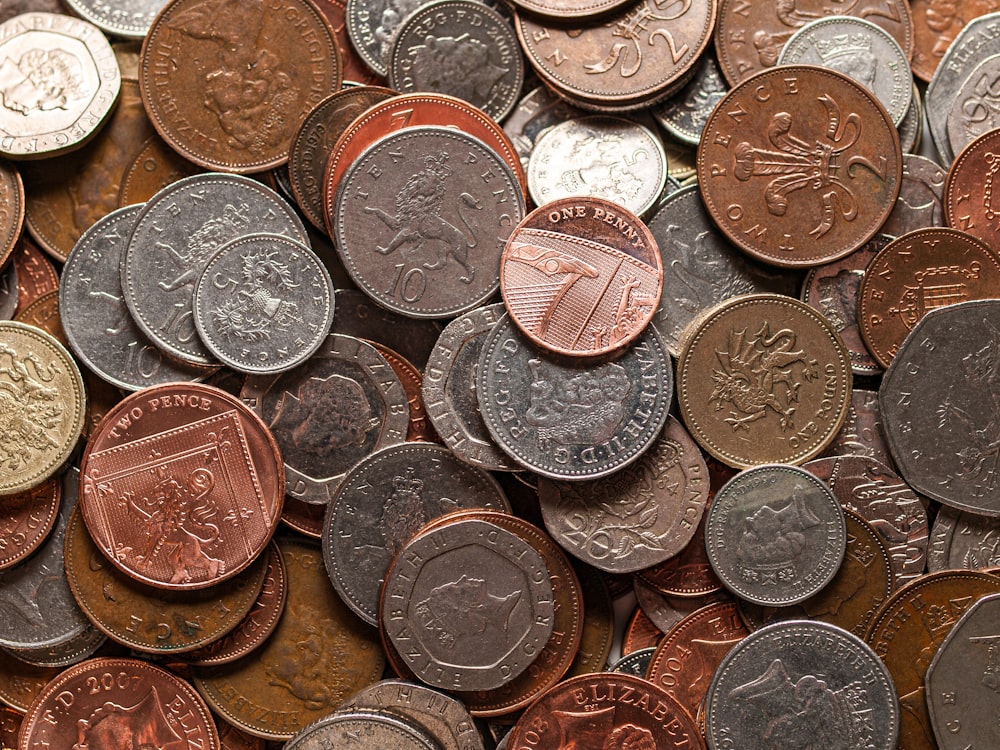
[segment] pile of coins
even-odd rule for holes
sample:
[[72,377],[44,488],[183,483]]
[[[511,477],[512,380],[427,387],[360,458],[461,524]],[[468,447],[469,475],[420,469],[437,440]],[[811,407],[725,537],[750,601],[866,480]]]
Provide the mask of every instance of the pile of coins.
[[0,10],[0,418],[0,748],[403,748],[417,750],[570,748],[963,748],[996,745],[1000,587],[1000,231],[991,193],[1000,165],[1000,16],[989,3],[880,0],[834,3],[659,0],[155,0],[146,3],[26,0]]

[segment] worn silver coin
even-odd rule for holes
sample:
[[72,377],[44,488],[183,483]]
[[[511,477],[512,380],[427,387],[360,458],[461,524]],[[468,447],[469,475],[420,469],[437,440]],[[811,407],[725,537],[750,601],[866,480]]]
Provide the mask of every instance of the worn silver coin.
[[931,529],[928,545],[927,562],[928,573],[943,570],[968,570],[1000,568],[1000,519],[962,511],[945,506],[939,509]]
[[711,111],[727,92],[728,88],[713,54],[705,53],[699,62],[690,81],[677,93],[662,103],[653,107],[652,111],[658,122],[674,138],[693,147],[698,145],[706,122]]
[[641,678],[645,678],[648,667],[656,650],[656,647],[649,647],[634,651],[616,660],[613,664],[609,664],[606,671],[611,672],[629,674]]
[[226,242],[248,234],[265,232],[284,235],[308,245],[305,227],[293,208],[275,192],[251,178],[217,173],[203,173],[178,180],[158,192],[144,205],[137,218],[122,258],[121,279],[125,302],[140,330],[169,355],[195,365],[218,365],[217,361],[198,336],[194,320],[193,297],[196,283],[209,259]]
[[641,457],[664,427],[673,395],[673,376],[669,356],[658,333],[651,326],[617,359],[596,364],[579,360],[556,359],[536,348],[505,315],[489,334],[480,357],[477,396],[484,421],[497,444],[519,464],[543,476],[559,480],[592,480],[618,471]]
[[162,7],[167,4],[168,0],[83,0],[65,0],[66,4],[78,15],[113,36],[137,39],[144,38],[153,20]]
[[932,160],[924,156],[904,153],[902,178],[899,196],[893,209],[882,228],[882,233],[899,236],[921,228],[946,225],[943,203],[943,192],[946,175],[946,170]]
[[49,647],[24,649],[4,648],[7,652],[21,661],[40,667],[65,667],[79,662],[93,655],[107,640],[107,636],[95,626],[90,625],[71,640]]
[[284,235],[259,233],[241,236],[222,245],[206,264],[195,286],[193,301],[195,325],[202,342],[217,359],[235,370],[249,374],[274,374],[292,369],[306,360],[321,346],[330,329],[334,313],[334,288],[329,273],[309,247]]
[[400,717],[382,712],[353,709],[342,709],[332,713],[303,728],[284,744],[284,750],[332,750],[336,748],[355,746],[383,750],[440,750],[439,746],[425,730],[413,722]]
[[344,475],[355,463],[379,449],[405,440],[409,417],[408,399],[399,379],[383,356],[372,345],[353,337],[331,333],[311,357],[293,370],[277,375],[255,375],[247,377],[240,396],[267,424],[278,443],[285,464],[286,494],[305,502],[324,505],[332,498]]
[[545,86],[538,86],[522,97],[513,111],[504,121],[503,128],[520,158],[523,170],[527,173],[530,158],[537,140],[550,128],[564,121],[586,116],[586,112],[573,106],[556,95]]
[[124,302],[121,284],[120,264],[128,239],[142,206],[134,205],[112,211],[85,230],[67,257],[60,279],[59,292],[60,319],[71,350],[89,369],[114,386],[131,391],[168,382],[202,379],[206,374],[205,368],[186,366],[164,355],[135,324]]
[[846,525],[839,503],[829,487],[806,470],[793,465],[772,464],[754,467],[740,472],[717,492],[706,514],[705,537],[708,558],[712,569],[729,590],[741,598],[758,604],[779,606],[799,603],[820,591],[836,574],[846,551]]
[[16,265],[12,262],[8,262],[6,266],[0,273],[0,320],[11,320],[17,307],[18,301],[18,289]]
[[896,690],[886,666],[863,640],[839,627],[822,622],[802,620],[775,623],[754,632],[738,643],[725,657],[713,677],[706,696],[705,713],[706,738],[710,749],[779,747],[798,748],[865,748],[872,750],[896,750],[900,720]]
[[947,116],[946,125],[950,146],[954,154],[958,154],[977,137],[1000,126],[1000,54],[994,54],[983,59],[971,69],[968,76],[954,94],[950,111]]
[[510,506],[499,484],[485,471],[462,463],[447,448],[433,443],[411,442],[385,448],[362,459],[347,472],[327,508],[323,524],[322,545],[327,572],[335,589],[348,607],[369,624],[377,625],[380,587],[391,562],[401,547],[427,522],[453,511],[483,509],[510,512]]

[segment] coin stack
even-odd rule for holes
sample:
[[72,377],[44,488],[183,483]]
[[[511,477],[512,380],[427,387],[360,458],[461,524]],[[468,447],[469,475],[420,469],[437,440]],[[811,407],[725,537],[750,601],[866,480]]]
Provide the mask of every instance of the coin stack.
[[0,7],[0,640],[0,748],[399,748],[429,750],[564,748],[970,748],[1000,744],[996,727],[1000,586],[1000,235],[991,192],[1000,164],[1000,16],[990,3],[875,0],[828,4],[731,0],[157,0],[148,3],[28,0]]

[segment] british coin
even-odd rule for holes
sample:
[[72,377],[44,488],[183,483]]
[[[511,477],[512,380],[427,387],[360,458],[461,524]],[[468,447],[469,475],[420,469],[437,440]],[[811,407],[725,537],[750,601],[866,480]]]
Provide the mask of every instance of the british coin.
[[1000,566],[1000,519],[962,511],[944,505],[939,510],[934,520],[929,539],[927,562],[927,571],[966,569],[991,569]]
[[543,478],[539,482],[539,502],[547,529],[561,546],[576,557],[601,570],[618,573],[632,572],[658,564],[679,553],[690,542],[705,510],[708,492],[708,470],[697,446],[677,420],[669,417],[663,431],[637,462],[609,477],[588,482],[556,482]]
[[908,233],[886,244],[869,262],[857,292],[857,318],[860,332],[868,349],[883,367],[888,367],[903,341],[927,311],[965,300],[985,299],[995,296],[1000,280],[1000,258],[987,243],[963,231],[942,227],[930,227]]
[[285,372],[305,362],[323,343],[331,327],[334,313],[334,288],[328,272],[309,247],[284,235],[254,232],[231,240],[217,249],[205,265],[195,285],[193,297],[194,322],[200,338],[215,358],[237,371],[255,375]]
[[93,625],[89,625],[83,631],[64,643],[49,647],[22,649],[5,649],[18,659],[26,663],[43,667],[64,667],[72,665],[92,656],[107,643],[107,638],[104,633]]
[[0,320],[12,320],[17,307],[18,301],[17,266],[11,259],[0,271]]
[[1000,593],[979,598],[955,624],[942,642],[928,668],[925,680],[930,722],[939,747],[943,750],[985,748],[993,744],[996,738],[995,724],[989,718],[996,703],[996,667],[991,661],[997,639],[997,624],[1000,620]]
[[997,173],[1000,169],[1000,158],[997,153],[1000,142],[1000,130],[991,130],[973,140],[955,158],[948,172],[943,194],[947,225],[968,233],[983,240],[991,249],[1000,246],[1000,231],[994,225],[998,212],[993,206],[992,194]]
[[419,723],[398,715],[358,709],[339,709],[304,728],[285,744],[286,750],[321,750],[358,742],[362,736],[366,745],[391,750],[438,750],[439,744]]
[[[723,585],[714,573],[707,558],[704,536],[704,514],[692,539],[679,554],[659,565],[637,572],[635,578],[666,597],[685,598],[698,598],[710,595],[723,589]],[[671,602],[672,609],[676,611],[680,608],[679,602]]]
[[1000,55],[992,55],[982,60],[970,71],[968,76],[954,95],[946,126],[952,152],[958,154],[973,140],[988,131],[1000,126],[1000,118],[991,106],[996,100],[997,83],[1000,79]]
[[512,229],[500,259],[500,289],[511,320],[536,347],[569,357],[599,357],[622,350],[634,342],[647,327],[659,303],[663,282],[662,260],[653,235],[636,215],[605,197],[561,197],[534,210]]
[[741,598],[762,605],[781,606],[799,603],[819,592],[831,581],[841,564],[846,550],[846,526],[840,505],[830,488],[805,469],[788,465],[762,465],[745,470],[728,482],[715,496],[706,515],[705,538],[709,561],[715,573],[731,591]]
[[308,245],[305,228],[293,209],[273,191],[246,176],[205,173],[174,182],[145,203],[138,216],[122,257],[121,276],[124,299],[139,329],[169,355],[195,365],[214,365],[216,361],[197,335],[192,304],[196,282],[214,252],[225,242],[251,233],[266,232],[284,235]]
[[285,610],[272,634],[259,649],[231,664],[192,668],[192,680],[199,692],[222,718],[253,736],[276,740],[288,740],[309,724],[330,713],[353,694],[380,678],[386,663],[375,632],[351,613],[333,590],[323,569],[322,554],[318,546],[304,539],[283,537],[276,540],[288,573],[288,592]]
[[909,4],[911,9],[915,27],[913,52],[911,65],[915,76],[926,82],[931,80],[946,51],[963,27],[976,16],[1000,9],[1000,4],[993,0],[961,0],[947,4],[942,4],[933,0],[910,0]]
[[133,206],[112,211],[84,232],[66,259],[58,292],[63,324],[70,347],[84,365],[117,388],[134,391],[150,385],[203,378],[206,374],[205,369],[186,367],[163,355],[133,322],[123,299],[120,270],[121,260],[141,206]]
[[502,302],[477,308],[451,321],[442,331],[427,363],[422,389],[422,395],[430,421],[445,443],[458,458],[474,466],[493,471],[514,471],[521,468],[495,444],[486,427],[479,409],[476,393],[479,358],[483,343],[489,332],[505,310]]
[[[765,262],[788,267],[819,265],[844,257],[873,236],[888,216],[900,190],[902,159],[897,130],[882,105],[862,86],[838,71],[810,66],[783,66],[779,69],[763,71],[733,88],[715,108],[706,125],[697,158],[699,186],[708,211],[723,233],[745,252]],[[778,173],[769,167],[774,162],[782,164]],[[823,154],[814,164],[811,153]]]
[[5,21],[17,15],[23,14],[27,12],[40,11],[51,13],[59,13],[70,16],[64,3],[59,0],[10,0],[9,2],[5,2],[0,13],[0,21]]
[[437,0],[420,6],[405,16],[395,31],[386,60],[387,74],[390,88],[405,93],[427,92],[451,95],[469,102],[499,121],[503,120],[515,106],[524,78],[524,64],[517,38],[509,23],[499,12],[477,0]]
[[110,35],[129,38],[140,39],[144,37],[158,12],[167,4],[167,0],[119,0],[111,3],[101,2],[97,0],[65,0],[73,12],[95,25]]
[[726,591],[720,591],[697,597],[676,597],[665,595],[637,575],[632,578],[637,603],[643,612],[660,631],[667,633],[685,617],[709,604],[721,601],[732,601],[733,597]]
[[[812,621],[779,622],[750,634],[729,652],[712,679],[706,698],[705,718],[706,734],[711,750],[730,747],[760,747],[769,742],[780,742],[792,747],[824,746],[863,747],[893,750],[899,737],[900,715],[896,689],[888,671],[865,641],[836,626]],[[774,706],[775,719],[770,722],[760,720],[764,705]]]
[[5,497],[0,505],[0,571],[14,567],[34,553],[45,541],[54,527],[58,515],[62,497],[61,484],[58,478],[52,478],[30,490]]
[[904,155],[911,154],[916,154],[921,145],[923,138],[924,120],[923,105],[920,91],[914,81],[912,88],[912,99],[904,117],[897,127],[900,139],[901,149]]
[[881,233],[897,236],[902,235],[914,230],[927,227],[944,225],[943,191],[947,172],[939,165],[927,157],[911,154],[903,154],[903,177],[899,194],[896,204],[882,228]]
[[1000,507],[993,472],[986,469],[993,451],[990,446],[997,428],[993,409],[986,406],[995,403],[997,386],[994,374],[1000,348],[1000,300],[985,300],[959,303],[930,311],[920,320],[904,342],[883,379],[879,394],[887,441],[902,476],[917,491],[957,509],[990,516],[1000,516]]
[[858,320],[859,296],[866,270],[877,255],[896,238],[880,232],[861,247],[838,261],[809,269],[802,285],[802,300],[823,314],[835,329],[847,348],[851,359],[852,372],[856,375],[876,375],[882,373],[882,367],[866,346]]
[[672,374],[667,353],[655,329],[648,329],[620,358],[594,366],[575,361],[557,361],[540,352],[520,333],[508,317],[496,324],[482,348],[477,394],[485,423],[495,441],[519,464],[547,478],[571,480],[595,479],[615,472],[640,458],[664,426],[672,397]]
[[400,355],[387,347],[377,342],[370,342],[375,349],[384,357],[400,381],[409,406],[409,420],[406,433],[406,441],[441,442],[429,421],[421,393],[423,378],[422,374],[415,366]]
[[384,77],[371,70],[364,62],[351,41],[347,21],[347,0],[312,0],[317,8],[331,26],[342,63],[344,84],[377,85],[384,83]]
[[576,22],[594,16],[599,16],[629,4],[629,0],[585,0],[581,2],[577,0],[510,0],[511,4],[518,8],[540,16],[570,22]]
[[621,655],[625,656],[649,648],[655,648],[665,633],[658,628],[640,608],[636,607],[624,631],[622,638]]
[[868,19],[851,16],[835,16],[815,19],[797,29],[785,42],[778,57],[778,65],[817,65],[843,73],[870,91],[883,104],[896,127],[901,124],[912,103],[913,83],[908,56],[889,32]]
[[203,169],[185,159],[172,149],[157,135],[153,134],[143,145],[125,170],[118,192],[118,206],[122,207],[146,202],[162,189],[174,182],[204,171]]
[[74,17],[55,13],[29,12],[0,23],[0,55],[10,61],[2,91],[3,105],[0,109],[0,154],[17,159],[44,158],[80,147],[97,132],[114,106],[120,91],[121,75],[112,47],[101,31],[94,25]]
[[25,192],[23,182],[19,171],[9,164],[0,163],[0,268],[11,265],[7,262],[15,248],[23,227],[25,216]]
[[354,613],[373,626],[377,624],[379,591],[388,568],[402,546],[427,522],[452,511],[483,508],[509,512],[510,508],[499,485],[484,471],[460,462],[443,446],[427,443],[406,443],[384,448],[359,460],[344,476],[329,503],[324,521],[323,540],[324,562],[334,588]]
[[420,0],[411,0],[405,4],[393,3],[388,0],[346,0],[345,12],[346,16],[345,23],[348,36],[354,49],[371,71],[384,78],[387,74],[386,62],[393,33],[408,12],[420,4]]
[[584,610],[584,622],[579,648],[565,676],[567,678],[603,670],[608,662],[612,649],[615,644],[616,626],[614,606],[609,587],[601,573],[586,565],[575,565],[574,569],[579,580],[583,596]]
[[413,127],[385,136],[362,153],[344,175],[332,223],[337,249],[353,281],[383,307],[411,317],[448,318],[475,308],[490,298],[500,286],[499,265],[504,243],[525,212],[521,189],[513,172],[491,148],[477,139],[447,127]]
[[848,413],[843,426],[828,448],[821,454],[819,458],[854,455],[866,455],[891,469],[895,467],[889,449],[885,442],[877,391],[860,388],[853,388]]
[[225,721],[217,721],[217,725],[220,737],[221,750],[265,750],[265,741],[261,738],[252,737]]
[[30,325],[48,333],[67,349],[70,347],[61,322],[58,300],[58,291],[51,291],[39,297],[32,303],[19,312],[13,320]]
[[523,169],[527,171],[531,154],[538,139],[550,128],[564,121],[584,116],[585,112],[573,106],[544,86],[538,86],[522,97],[514,111],[504,121],[503,128],[517,152]]
[[674,138],[693,147],[698,145],[706,122],[711,111],[728,90],[713,54],[707,52],[701,58],[691,79],[679,92],[653,108],[653,113],[659,124]]
[[17,744],[17,737],[23,717],[23,714],[8,707],[4,707],[0,713],[0,747],[3,750],[16,750]]
[[603,116],[590,116],[565,120],[549,128],[535,141],[527,169],[527,183],[529,194],[536,205],[540,206],[572,197],[586,196],[602,198],[630,211],[637,216],[643,215],[658,199],[665,185],[667,174],[667,158],[660,138],[652,131],[639,123],[619,117]]
[[[464,518],[418,535],[405,544],[386,574],[380,612],[388,637],[406,664],[428,685],[456,690],[490,690],[502,686],[523,673],[552,633],[553,594],[545,561],[529,543],[516,534],[486,521]],[[487,628],[497,636],[485,642],[479,636]]]
[[39,297],[48,292],[57,289],[59,285],[59,276],[52,264],[26,234],[22,233],[10,260],[16,270],[16,279],[18,287],[17,304],[14,311],[15,316]]
[[331,331],[336,334],[350,335],[367,341],[377,341],[398,353],[423,372],[443,326],[436,320],[409,318],[392,312],[374,303],[370,297],[354,288],[336,290],[337,311]]
[[0,404],[5,436],[0,452],[4,469],[0,477],[0,495],[16,494],[39,485],[57,472],[72,452],[80,436],[86,411],[86,398],[82,376],[73,358],[53,336],[33,326],[12,321],[0,321],[0,350],[6,363],[0,374],[0,386],[4,394]]
[[[341,88],[342,70],[332,29],[313,3],[302,0],[278,0],[239,5],[228,0],[176,0],[168,4],[151,25],[142,48],[140,75],[143,99],[151,121],[166,142],[192,162],[213,170],[245,173],[260,172],[285,163],[293,137],[303,119],[317,102]],[[176,64],[184,58],[203,61],[198,65]]]
[[63,672],[43,689],[25,716],[19,737],[19,749],[66,746],[75,741],[88,746],[110,746],[129,726],[156,747],[180,741],[209,750],[220,750],[219,736],[209,709],[188,683],[162,668],[136,659],[116,658],[98,658],[83,662]]
[[311,539],[320,540],[322,535],[323,521],[326,509],[325,505],[307,503],[290,495],[286,495],[286,500],[282,512],[281,521],[291,529]]
[[650,647],[633,652],[616,660],[613,664],[609,664],[605,671],[617,673],[622,673],[645,679],[649,664],[655,651],[655,647]]
[[401,383],[385,359],[370,345],[353,337],[331,333],[317,352],[299,367],[278,376],[251,376],[244,384],[241,397],[267,425],[282,451],[285,462],[285,493],[305,502],[325,505],[332,499],[346,472],[356,463],[376,450],[405,441],[409,417],[409,406]]
[[[820,453],[834,439],[846,416],[852,382],[849,354],[828,320],[804,303],[770,294],[735,297],[705,313],[682,343],[677,367],[678,399],[682,416],[691,435],[706,451],[728,465],[743,468],[762,463],[802,463]],[[703,376],[708,367],[714,372],[711,378]]]
[[754,293],[772,293],[793,296],[797,294],[798,284],[797,275],[760,264],[742,253],[720,233],[706,212],[697,187],[693,185],[678,189],[660,203],[647,224],[661,252],[664,281],[660,303],[652,322],[662,336],[671,354],[677,357],[682,332],[698,314],[733,296]]
[[16,710],[22,716],[47,683],[63,671],[61,667],[39,667],[17,659],[6,649],[0,647],[0,702]]
[[686,710],[661,688],[643,679],[626,674],[599,673],[580,676],[563,682],[545,694],[522,714],[513,728],[508,743],[509,747],[518,749],[535,746],[556,748],[573,742],[579,747],[649,747],[664,748],[673,745],[693,749],[704,748],[704,741],[696,723]]
[[180,590],[204,588],[235,576],[251,564],[268,543],[278,522],[284,497],[284,475],[280,452],[267,426],[241,401],[220,389],[202,384],[176,383],[150,387],[126,397],[108,413],[88,443],[81,460],[81,510],[83,519],[98,548],[114,565],[135,580],[160,588]]

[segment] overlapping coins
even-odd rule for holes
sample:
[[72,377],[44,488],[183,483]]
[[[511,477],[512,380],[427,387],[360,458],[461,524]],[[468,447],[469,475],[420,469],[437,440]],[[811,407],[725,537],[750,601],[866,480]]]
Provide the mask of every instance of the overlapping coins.
[[145,4],[32,1],[0,13],[0,361],[0,692],[3,747],[395,747],[454,750],[552,747],[992,747],[995,741],[1000,423],[1000,253],[996,227],[998,16],[982,3],[858,2],[845,7],[668,0],[434,0],[162,0]]

